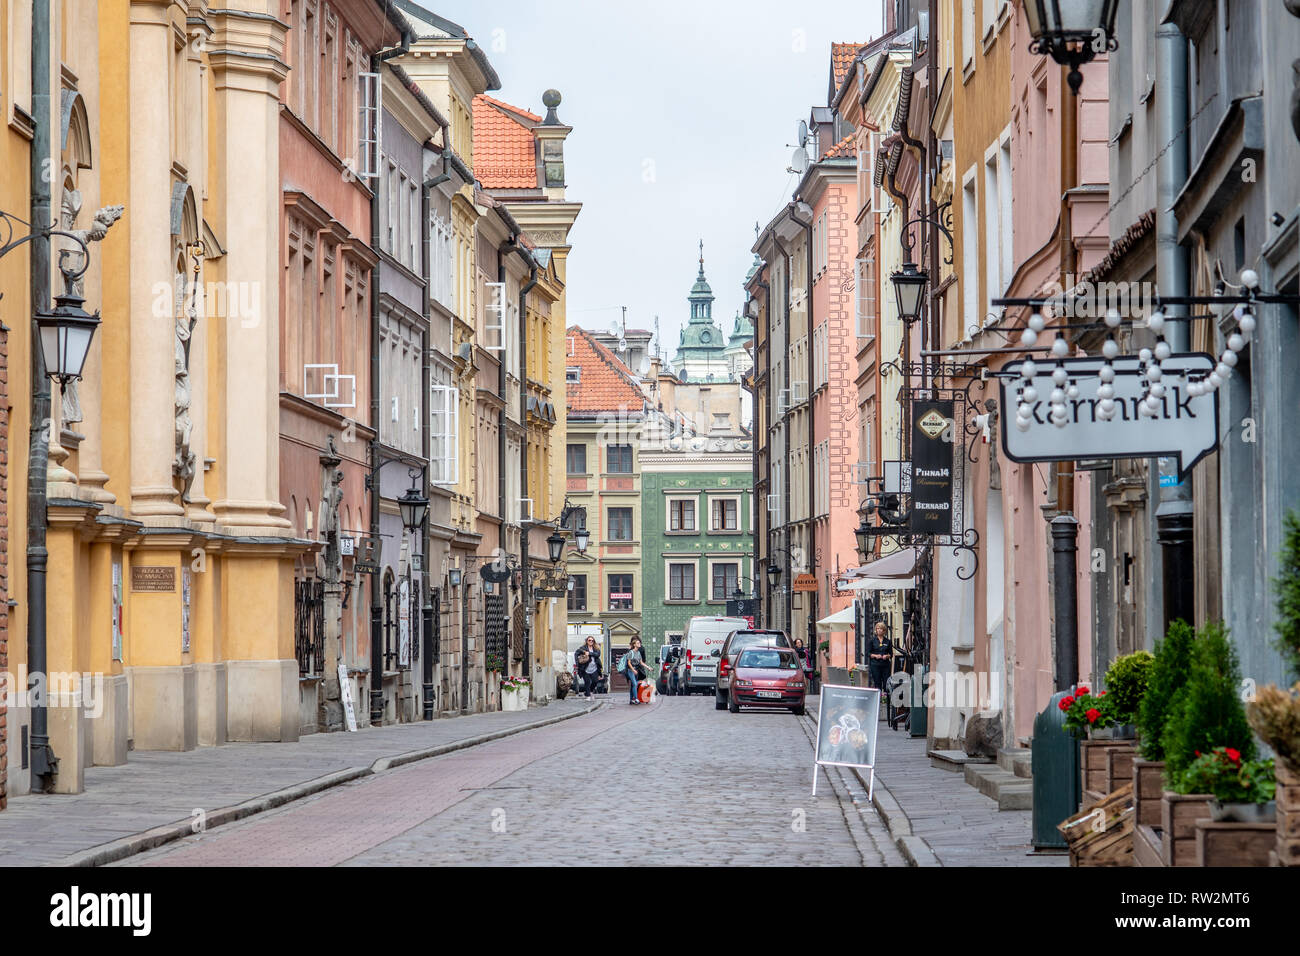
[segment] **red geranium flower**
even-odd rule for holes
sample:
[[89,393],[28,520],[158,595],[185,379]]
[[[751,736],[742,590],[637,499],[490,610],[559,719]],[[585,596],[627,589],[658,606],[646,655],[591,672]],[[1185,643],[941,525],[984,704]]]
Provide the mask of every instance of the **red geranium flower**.
[[1062,711],[1068,711],[1075,701],[1075,698],[1071,696],[1067,696],[1060,701],[1059,706]]
[[1241,755],[1239,751],[1233,748],[1226,748],[1225,752],[1229,759],[1234,763],[1239,763],[1241,759]]
[[1090,694],[1090,690],[1086,685],[1082,685],[1076,688],[1076,694],[1080,696]]
[[1099,696],[1105,696],[1107,693],[1108,692],[1104,690],[1100,692]]
[[1193,754],[1197,757],[1201,756],[1201,754],[1199,750],[1195,750]]
[[1085,713],[1090,723],[1094,723],[1101,716],[1101,712],[1095,708],[1091,708]]

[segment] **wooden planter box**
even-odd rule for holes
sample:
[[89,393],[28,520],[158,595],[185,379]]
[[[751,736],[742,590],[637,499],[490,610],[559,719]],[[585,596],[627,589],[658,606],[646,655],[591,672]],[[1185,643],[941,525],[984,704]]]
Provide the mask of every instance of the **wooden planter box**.
[[1104,796],[1111,793],[1118,788],[1110,786],[1109,769],[1109,754],[1119,751],[1133,751],[1136,741],[1128,740],[1081,740],[1080,745],[1080,777],[1083,794],[1083,807],[1087,808],[1101,801]]
[[1164,866],[1197,866],[1197,836],[1196,825],[1199,820],[1209,821],[1212,796],[1205,794],[1178,794],[1171,791],[1164,791],[1162,799],[1162,852]]
[[1136,757],[1133,761],[1135,809],[1138,825],[1159,829],[1162,825],[1163,769],[1165,764],[1161,761],[1146,761]]
[[1194,822],[1195,865],[1205,867],[1247,867],[1268,866],[1270,854],[1276,844],[1276,823],[1251,823],[1223,822],[1201,819]]
[[1107,793],[1112,793],[1134,782],[1134,762],[1137,755],[1137,748],[1136,741],[1122,741],[1118,743],[1126,745],[1111,749],[1106,755],[1107,767],[1106,766]]
[[1290,770],[1280,759],[1275,762],[1277,782],[1276,794],[1277,814],[1275,829],[1276,835],[1275,850],[1278,866],[1300,866],[1300,773]]

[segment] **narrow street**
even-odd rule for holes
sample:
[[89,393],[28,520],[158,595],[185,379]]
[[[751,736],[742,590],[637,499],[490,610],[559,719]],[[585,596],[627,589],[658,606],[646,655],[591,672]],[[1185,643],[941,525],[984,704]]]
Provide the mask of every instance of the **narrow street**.
[[863,789],[833,767],[823,772],[816,799],[811,796],[811,719],[780,713],[715,711],[711,697],[662,698],[653,705],[634,708],[612,694],[596,713],[389,771],[123,861],[134,866],[421,865],[578,865],[632,863],[648,865],[903,865],[875,811],[858,812],[849,793]]

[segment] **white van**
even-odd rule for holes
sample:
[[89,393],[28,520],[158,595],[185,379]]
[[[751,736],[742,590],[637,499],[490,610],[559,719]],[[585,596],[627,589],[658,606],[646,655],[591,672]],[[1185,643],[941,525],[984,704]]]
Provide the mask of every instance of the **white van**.
[[685,657],[683,679],[680,685],[683,693],[688,694],[696,692],[710,694],[715,693],[718,665],[722,646],[731,631],[750,627],[749,620],[741,617],[697,616],[690,618],[682,641]]

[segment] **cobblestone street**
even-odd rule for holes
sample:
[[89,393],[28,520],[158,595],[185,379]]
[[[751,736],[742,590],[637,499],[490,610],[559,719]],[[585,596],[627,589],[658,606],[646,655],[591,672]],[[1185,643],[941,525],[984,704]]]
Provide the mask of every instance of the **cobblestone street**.
[[709,698],[666,698],[649,707],[633,708],[616,695],[598,713],[397,769],[340,787],[260,816],[126,860],[129,865],[703,864],[708,865],[903,865],[903,860],[872,810],[858,811],[865,803],[858,782],[834,769],[811,798],[811,748],[808,722],[784,713],[730,713],[716,711]]

